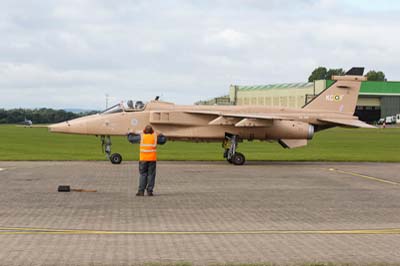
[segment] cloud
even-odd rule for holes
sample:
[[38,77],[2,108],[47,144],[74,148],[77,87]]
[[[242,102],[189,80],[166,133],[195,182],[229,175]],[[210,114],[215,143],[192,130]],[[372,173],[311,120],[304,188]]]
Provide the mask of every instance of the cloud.
[[0,4],[0,32],[2,39],[0,47],[0,107],[37,107],[41,106],[102,108],[104,104],[104,94],[108,93],[117,101],[130,98],[148,100],[160,94],[165,100],[189,104],[201,99],[227,94],[231,83],[258,84],[305,81],[313,69],[319,65],[348,68],[357,65],[385,71],[389,79],[400,79],[396,60],[400,55],[398,30],[400,22],[397,18],[399,5],[390,0],[380,2],[380,7],[373,3],[366,4],[362,1],[324,0],[281,1],[243,0],[191,1],[175,0],[159,1],[149,0],[145,1],[67,0],[54,1],[46,0],[36,2],[3,0]]
[[239,48],[246,44],[249,40],[244,34],[238,31],[233,29],[228,28],[226,29],[220,30],[208,33],[204,36],[204,43],[205,45],[216,46],[221,46],[225,48]]

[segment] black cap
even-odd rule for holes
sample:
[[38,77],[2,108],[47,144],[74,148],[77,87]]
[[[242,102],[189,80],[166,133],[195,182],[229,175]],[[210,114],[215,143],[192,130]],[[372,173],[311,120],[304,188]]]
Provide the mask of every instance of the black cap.
[[363,76],[364,71],[364,67],[355,67],[351,68],[351,69],[347,71],[345,75],[361,76]]

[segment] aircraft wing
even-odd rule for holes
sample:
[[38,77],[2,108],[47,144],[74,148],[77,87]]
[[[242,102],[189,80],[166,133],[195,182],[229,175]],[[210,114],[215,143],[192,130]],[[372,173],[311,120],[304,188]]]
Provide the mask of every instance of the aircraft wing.
[[214,111],[186,111],[186,113],[193,114],[208,115],[212,115],[217,117],[208,123],[210,125],[233,125],[236,127],[261,127],[272,126],[273,120],[277,120],[288,119],[287,117],[283,117],[274,115],[256,114],[246,114],[234,113],[236,114]]
[[328,118],[324,118],[322,119],[317,119],[322,122],[332,123],[341,126],[353,127],[358,128],[377,128],[373,126],[361,121],[357,119],[344,119]]
[[[241,113],[228,113],[220,111],[212,111],[194,110],[184,112],[188,114],[211,115],[216,117],[207,124],[212,125],[233,125],[236,127],[262,127],[271,126],[274,120],[288,120],[293,119],[292,117],[276,115],[277,114],[259,114],[255,113],[251,114]],[[368,124],[357,119],[335,118],[320,118],[319,121],[327,123],[334,124],[338,126],[343,126],[359,128],[376,128],[373,126]]]
[[275,115],[255,114],[248,114],[234,113],[236,114],[222,112],[214,111],[186,111],[186,113],[194,114],[198,114],[211,115],[227,117],[238,118],[243,118],[262,119],[266,120],[283,119],[288,119],[288,117],[279,116]]

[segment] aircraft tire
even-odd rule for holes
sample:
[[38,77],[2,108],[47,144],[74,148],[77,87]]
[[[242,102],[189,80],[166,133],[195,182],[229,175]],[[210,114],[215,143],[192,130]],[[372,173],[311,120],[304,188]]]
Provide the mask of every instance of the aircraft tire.
[[112,164],[120,164],[122,161],[122,157],[119,153],[115,153],[110,156],[110,160]]
[[232,164],[232,162],[233,164],[232,159],[226,159],[228,163]]
[[245,156],[241,153],[235,153],[232,158],[232,163],[235,165],[243,165],[245,162]]

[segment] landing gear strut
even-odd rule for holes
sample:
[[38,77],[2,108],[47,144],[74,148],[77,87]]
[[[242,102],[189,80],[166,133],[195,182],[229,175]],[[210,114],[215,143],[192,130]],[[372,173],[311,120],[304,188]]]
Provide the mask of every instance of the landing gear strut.
[[103,153],[106,153],[106,158],[109,159],[112,164],[120,164],[122,161],[122,157],[119,153],[115,153],[111,154],[111,146],[112,144],[110,136],[101,136],[102,147]]
[[236,152],[238,145],[239,136],[228,133],[225,133],[225,138],[223,142],[222,146],[225,150],[224,153],[224,157],[228,162],[233,164],[236,165],[243,165],[245,162],[245,157],[242,153]]

